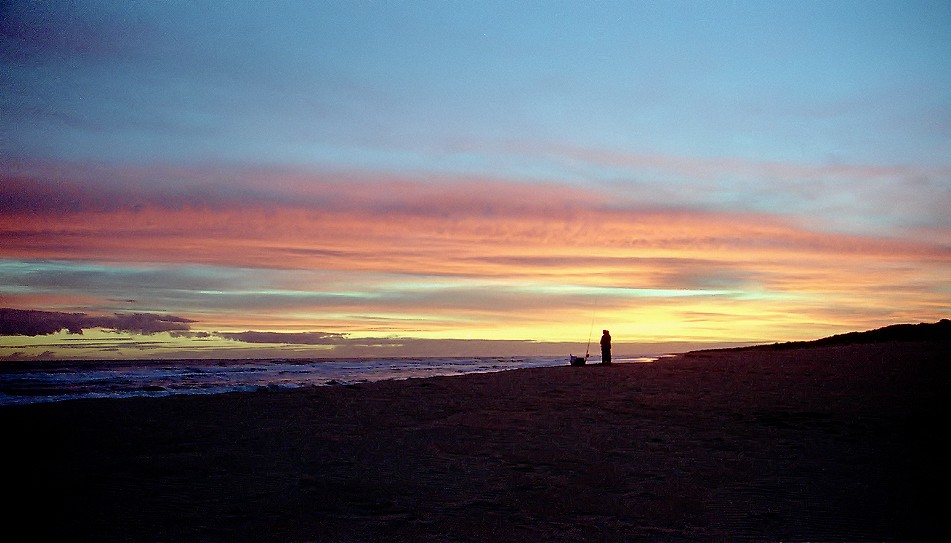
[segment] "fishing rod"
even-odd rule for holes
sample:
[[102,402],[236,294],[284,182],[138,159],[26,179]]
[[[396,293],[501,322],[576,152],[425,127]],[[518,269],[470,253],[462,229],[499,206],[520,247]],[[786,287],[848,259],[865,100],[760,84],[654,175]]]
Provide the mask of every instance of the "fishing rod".
[[589,352],[592,333],[595,320],[595,314],[593,314],[590,328],[589,329],[589,334],[588,341],[586,349],[585,360],[587,360],[589,356]]

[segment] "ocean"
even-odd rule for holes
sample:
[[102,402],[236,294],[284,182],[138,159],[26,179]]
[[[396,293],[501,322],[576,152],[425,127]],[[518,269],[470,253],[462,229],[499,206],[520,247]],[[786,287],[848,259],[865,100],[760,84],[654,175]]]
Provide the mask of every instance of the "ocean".
[[[0,362],[0,406],[94,398],[159,397],[181,394],[208,394],[317,386],[349,385],[377,381],[504,371],[514,369],[568,365],[568,356],[540,356],[536,357],[474,357],[307,359],[244,359],[100,361],[58,361]],[[639,363],[656,361],[658,357],[614,357],[614,363]]]

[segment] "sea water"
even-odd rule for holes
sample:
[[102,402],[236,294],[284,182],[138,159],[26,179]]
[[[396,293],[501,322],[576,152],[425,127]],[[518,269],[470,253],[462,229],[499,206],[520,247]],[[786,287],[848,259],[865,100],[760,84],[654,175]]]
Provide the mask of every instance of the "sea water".
[[[568,365],[568,356],[538,356],[534,357],[474,357],[306,359],[173,360],[99,361],[70,361],[0,362],[0,406],[91,398],[158,397],[179,394],[209,394],[270,389],[287,389],[311,386],[346,385],[383,380],[457,375],[503,371],[514,369]],[[638,363],[655,361],[658,357],[614,357],[614,363]]]

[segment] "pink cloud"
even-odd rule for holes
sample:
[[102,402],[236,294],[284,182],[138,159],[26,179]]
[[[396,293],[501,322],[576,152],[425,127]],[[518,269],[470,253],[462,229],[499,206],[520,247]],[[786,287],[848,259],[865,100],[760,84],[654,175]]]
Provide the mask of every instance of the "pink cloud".
[[[426,269],[435,273],[468,274],[519,273],[519,266],[502,266],[503,259],[530,255],[560,259],[570,255],[661,258],[744,259],[782,255],[824,255],[829,258],[948,258],[951,229],[933,229],[931,239],[915,240],[818,232],[798,224],[796,220],[759,213],[730,212],[615,201],[608,195],[561,184],[509,183],[496,180],[450,179],[442,182],[294,174],[279,178],[279,172],[238,172],[232,185],[207,183],[193,189],[141,187],[133,181],[118,187],[115,179],[125,179],[120,171],[108,183],[95,183],[87,171],[77,179],[44,177],[34,171],[35,178],[8,177],[1,191],[4,214],[0,218],[3,257],[56,258],[126,261],[209,263],[261,267],[288,267],[398,271]],[[271,183],[266,190],[253,188],[264,179]]]
[[[947,270],[951,262],[951,227],[931,226],[912,237],[826,232],[800,217],[701,208],[561,184],[465,178],[428,179],[273,170],[111,170],[103,165],[84,170],[22,169],[0,188],[0,258],[51,259],[166,266],[198,264],[247,269],[299,270],[302,275],[319,269],[333,284],[298,283],[281,286],[296,292],[361,292],[367,296],[310,298],[294,296],[248,301],[245,309],[259,308],[250,325],[246,312],[203,314],[203,325],[221,330],[307,330],[298,317],[276,315],[292,307],[320,329],[356,330],[342,327],[339,315],[363,329],[399,333],[414,325],[443,332],[458,326],[460,314],[469,322],[490,323],[515,317],[524,326],[545,327],[538,319],[572,319],[567,308],[591,296],[582,287],[728,292],[729,300],[655,296],[645,303],[599,291],[599,301],[606,309],[647,321],[720,310],[725,316],[708,326],[734,329],[746,326],[758,333],[790,338],[790,314],[833,329],[838,315],[886,318],[899,313],[925,321],[941,315],[947,301]],[[376,281],[388,273],[447,282],[408,294]],[[487,289],[483,284],[577,286],[557,294],[506,287]],[[181,181],[164,185],[143,184],[152,176],[198,179],[192,187]],[[189,330],[189,322],[142,323],[135,329],[148,331],[151,324],[171,330]],[[88,325],[91,321],[60,316],[59,329]],[[738,315],[770,316],[774,330],[761,330],[757,319]],[[317,306],[339,316],[324,322],[309,310]],[[294,341],[330,341],[322,336],[299,336]],[[28,297],[18,295],[17,306],[36,307]],[[100,320],[96,325],[119,330],[119,323]],[[410,325],[395,317],[405,314],[416,316]],[[117,306],[98,302],[102,312]],[[151,308],[182,314],[180,308]]]

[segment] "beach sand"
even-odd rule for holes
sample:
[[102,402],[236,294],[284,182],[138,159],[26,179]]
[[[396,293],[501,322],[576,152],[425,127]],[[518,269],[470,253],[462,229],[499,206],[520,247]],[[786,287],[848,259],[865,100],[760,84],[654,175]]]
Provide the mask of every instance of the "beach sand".
[[942,440],[949,427],[950,343],[891,343],[785,350],[699,352],[654,363],[576,367],[562,367],[293,390],[152,399],[90,400],[0,408],[6,458],[4,491],[15,502],[4,509],[4,532],[24,534],[24,540],[105,541],[464,541],[808,540],[813,541],[948,540],[949,448]]

